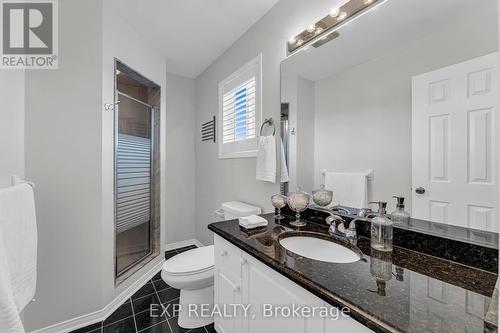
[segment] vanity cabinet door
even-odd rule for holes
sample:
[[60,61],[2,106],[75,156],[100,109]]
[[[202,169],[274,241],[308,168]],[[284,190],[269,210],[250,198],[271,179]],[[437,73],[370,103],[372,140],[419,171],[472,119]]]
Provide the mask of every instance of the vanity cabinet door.
[[[251,304],[250,314],[242,319],[243,325],[243,333],[279,332],[296,333],[315,333],[324,331],[324,319],[318,316],[315,318],[304,318],[288,315],[288,310],[279,311],[277,307],[281,306],[291,309],[293,305],[304,305],[310,307],[323,305],[324,302],[304,289],[294,283],[247,254],[242,253],[242,295],[244,304]],[[270,312],[264,312],[264,307],[268,305],[272,305],[277,314],[269,316]]]
[[[215,268],[214,273],[214,303],[222,310],[224,306],[229,306],[233,304],[239,304],[242,302],[241,293],[241,252],[238,248],[216,235],[214,239]],[[237,333],[241,332],[241,316],[234,317],[214,316],[214,322],[215,328],[218,333]]]
[[[238,281],[235,281],[223,271],[216,269],[215,272],[215,290],[214,288],[215,296],[215,304],[219,305],[222,310],[224,305],[237,304],[241,304],[241,293]],[[236,333],[240,332],[241,322],[241,318],[236,317],[234,318],[230,317],[216,316],[214,319],[215,330],[219,333]]]

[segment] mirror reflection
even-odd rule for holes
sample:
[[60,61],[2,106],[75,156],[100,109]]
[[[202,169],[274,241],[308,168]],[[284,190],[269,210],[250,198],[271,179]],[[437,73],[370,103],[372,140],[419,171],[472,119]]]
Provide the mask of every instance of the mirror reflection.
[[281,65],[281,96],[282,110],[286,110],[287,125],[283,137],[287,143],[287,159],[290,177],[288,187],[292,190],[298,187],[310,193],[324,185],[325,189],[333,191],[333,200],[329,207],[338,206],[357,209],[367,208],[378,209],[369,202],[387,202],[387,213],[408,213],[412,218],[477,229],[498,232],[498,172],[499,122],[494,121],[498,106],[498,31],[495,1],[442,0],[400,1],[387,1],[373,12],[339,29],[338,37],[316,48],[311,46],[287,58]]

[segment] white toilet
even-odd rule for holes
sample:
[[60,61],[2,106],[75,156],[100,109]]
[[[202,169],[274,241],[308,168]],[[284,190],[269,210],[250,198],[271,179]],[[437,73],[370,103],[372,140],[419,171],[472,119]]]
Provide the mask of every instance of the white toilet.
[[[201,316],[189,315],[189,305],[192,304],[196,305],[197,313],[201,313],[201,305],[208,304],[211,313],[214,297],[214,247],[211,245],[186,251],[167,260],[163,265],[161,275],[163,280],[169,285],[176,289],[180,289],[180,310],[178,318],[178,325],[183,328],[187,329],[191,329],[205,326],[213,322],[213,318]],[[223,203],[219,211],[225,220],[237,219],[235,218],[261,213],[261,208],[236,201]]]

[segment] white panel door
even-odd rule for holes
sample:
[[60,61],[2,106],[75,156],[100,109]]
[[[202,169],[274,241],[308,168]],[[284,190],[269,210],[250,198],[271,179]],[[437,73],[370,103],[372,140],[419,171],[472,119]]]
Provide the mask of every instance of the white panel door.
[[498,231],[498,212],[499,192],[498,185],[499,170],[498,156],[500,132],[499,123],[496,119],[498,112],[498,52],[413,77],[412,82],[412,202],[412,216],[416,218],[490,231]]

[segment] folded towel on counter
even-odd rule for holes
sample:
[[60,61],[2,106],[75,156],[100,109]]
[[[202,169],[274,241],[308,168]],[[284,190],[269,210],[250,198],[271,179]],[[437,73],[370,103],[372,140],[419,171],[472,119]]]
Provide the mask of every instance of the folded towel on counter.
[[259,227],[267,226],[268,222],[267,220],[259,216],[255,215],[249,215],[251,216],[241,217],[239,219],[239,225],[244,228],[249,229],[251,229]]
[[33,189],[28,183],[0,189],[0,327],[6,329],[7,332],[25,332],[19,314],[34,297],[36,285],[37,237],[34,197]]
[[274,183],[276,182],[276,170],[277,166],[276,159],[276,150],[275,135],[269,136],[259,136],[257,159],[256,175],[256,179],[259,180]]
[[280,153],[281,157],[281,161],[280,163],[281,167],[280,180],[283,184],[284,183],[289,181],[289,176],[288,169],[286,161],[285,153],[284,148],[283,141],[281,140],[280,150],[282,151]]

